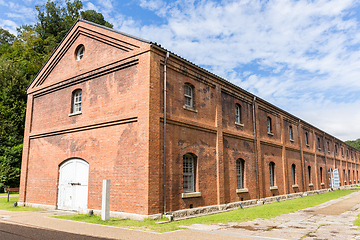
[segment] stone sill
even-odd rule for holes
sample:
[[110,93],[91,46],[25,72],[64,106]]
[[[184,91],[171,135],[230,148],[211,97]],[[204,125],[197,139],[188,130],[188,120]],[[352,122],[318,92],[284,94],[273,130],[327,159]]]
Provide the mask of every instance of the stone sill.
[[308,144],[305,145],[308,147],[310,147],[310,145]]
[[274,136],[274,134],[270,132],[266,133],[271,136]]
[[319,151],[321,151],[321,148],[318,148]]
[[244,124],[235,122],[235,125],[239,126],[244,127]]
[[183,198],[188,198],[201,197],[201,192],[190,192],[186,193],[182,193],[182,198],[185,199]]
[[294,188],[298,188],[298,185],[296,184],[291,186]]
[[278,187],[277,186],[274,186],[270,187],[270,190],[278,190]]
[[244,189],[236,189],[236,193],[238,194],[239,193],[248,193],[248,189],[246,188],[242,188]]
[[72,113],[68,115],[69,117],[79,115],[83,113],[81,112],[75,112],[77,113]]
[[321,183],[321,186],[325,186],[325,183]]
[[313,187],[313,186],[312,182],[310,185],[309,183],[309,187]]
[[189,107],[183,106],[183,109],[193,112],[197,113],[198,111],[194,109]]
[[290,142],[294,142],[294,140],[292,139],[290,139]]

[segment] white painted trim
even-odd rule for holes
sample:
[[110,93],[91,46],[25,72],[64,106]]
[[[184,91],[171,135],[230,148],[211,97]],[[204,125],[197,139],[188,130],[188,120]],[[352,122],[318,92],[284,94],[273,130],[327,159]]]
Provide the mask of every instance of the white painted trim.
[[197,197],[201,197],[201,192],[189,192],[187,193],[182,193],[182,198],[190,198]]
[[236,189],[236,193],[248,193],[248,189],[246,188],[242,188],[244,189]]

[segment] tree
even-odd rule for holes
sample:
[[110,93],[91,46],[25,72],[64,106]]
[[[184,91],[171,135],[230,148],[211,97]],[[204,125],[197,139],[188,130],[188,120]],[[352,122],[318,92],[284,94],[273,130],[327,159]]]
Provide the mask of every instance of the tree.
[[81,11],[81,17],[85,19],[86,20],[102,25],[111,28],[113,28],[113,25],[106,21],[105,22],[104,16],[100,13],[98,13],[94,10],[88,10],[86,11]]
[[350,140],[344,142],[350,145],[359,150],[360,150],[360,138],[356,140]]

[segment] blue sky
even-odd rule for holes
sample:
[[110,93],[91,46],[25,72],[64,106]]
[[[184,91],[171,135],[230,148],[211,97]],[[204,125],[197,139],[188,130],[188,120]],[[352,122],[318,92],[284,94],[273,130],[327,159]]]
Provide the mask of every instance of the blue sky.
[[[113,23],[115,29],[159,43],[167,49],[251,92],[262,98],[342,140],[353,140],[360,137],[360,2],[356,0],[305,0],[269,0],[265,1],[251,0],[195,1],[189,0],[166,1],[162,0],[92,0],[83,2],[85,10],[92,9],[102,12],[108,22]],[[36,12],[33,6],[45,2],[34,0],[0,0],[0,26],[14,33],[19,25],[35,23]]]

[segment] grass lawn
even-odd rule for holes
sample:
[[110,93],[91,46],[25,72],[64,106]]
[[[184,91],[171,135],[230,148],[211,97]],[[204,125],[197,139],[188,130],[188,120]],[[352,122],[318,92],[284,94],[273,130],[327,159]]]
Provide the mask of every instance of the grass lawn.
[[37,208],[27,207],[23,207],[17,206],[19,207],[14,207],[14,202],[18,202],[18,197],[11,197],[11,193],[10,195],[9,202],[7,202],[7,197],[0,197],[0,210],[15,211],[38,211],[43,210],[45,209]]
[[[359,189],[335,191],[318,195],[314,195],[295,199],[267,204],[259,206],[242,209],[238,209],[231,211],[210,215],[188,219],[184,220],[161,224],[156,223],[156,220],[152,220],[148,219],[143,221],[125,220],[124,219],[112,218],[108,221],[102,221],[99,216],[89,216],[85,214],[54,216],[57,218],[99,224],[128,228],[161,232],[165,232],[185,228],[184,226],[188,226],[194,224],[207,224],[216,223],[239,222],[249,221],[258,218],[263,218],[267,219],[299,210],[321,204],[321,203],[344,196],[359,190]],[[359,223],[360,225],[360,221],[358,218]]]
[[[17,195],[20,193],[18,192],[11,192],[10,195],[11,198],[11,195]],[[7,193],[0,193],[0,196],[7,196]]]

